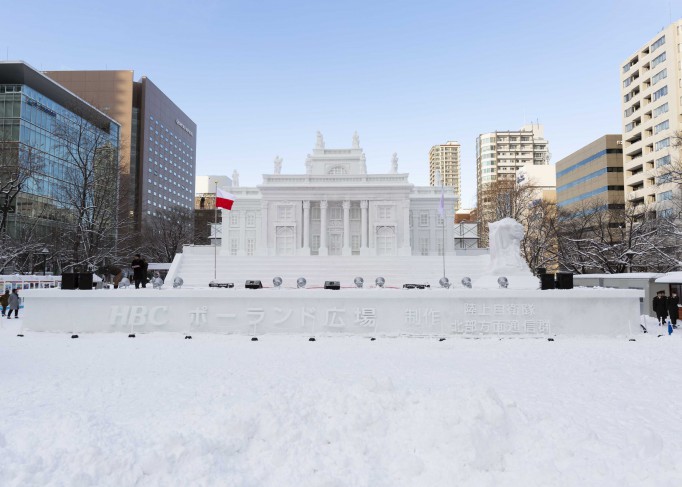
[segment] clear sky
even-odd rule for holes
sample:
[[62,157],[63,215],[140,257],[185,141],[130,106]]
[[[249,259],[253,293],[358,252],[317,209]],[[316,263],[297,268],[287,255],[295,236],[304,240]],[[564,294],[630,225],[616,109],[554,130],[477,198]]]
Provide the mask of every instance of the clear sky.
[[482,132],[517,129],[531,120],[544,124],[553,163],[602,135],[621,132],[619,70],[624,59],[672,21],[682,17],[682,0],[633,0],[353,1],[232,1],[122,0],[117,2],[24,0],[15,2],[0,31],[0,52],[10,59],[22,59],[40,70],[134,69],[136,78],[146,75],[197,123],[197,174],[230,174],[237,168],[242,186],[260,184],[262,173],[271,173],[276,154],[284,158],[283,172],[303,173],[305,156],[314,148],[316,130],[323,132],[327,147],[349,147],[355,129],[367,155],[368,172],[389,171],[392,152],[398,152],[401,172],[409,172],[413,184],[428,184],[428,151],[432,145],[455,139],[462,144],[463,207],[475,205],[475,138]]

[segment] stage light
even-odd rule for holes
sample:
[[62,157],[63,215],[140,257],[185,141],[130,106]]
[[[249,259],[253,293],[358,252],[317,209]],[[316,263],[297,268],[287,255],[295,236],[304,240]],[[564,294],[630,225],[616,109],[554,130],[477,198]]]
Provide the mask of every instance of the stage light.
[[509,283],[507,278],[503,276],[500,276],[497,281],[501,289],[502,288],[507,288]]
[[355,284],[357,288],[362,288],[364,284],[364,279],[361,277],[356,277],[354,280],[354,284]]
[[234,283],[212,281],[208,284],[210,288],[234,288]]
[[336,290],[340,290],[340,282],[338,281],[325,281],[324,285],[324,289]]
[[446,288],[446,289],[450,287],[450,283],[448,278],[446,277],[442,277],[441,279],[440,277],[439,283],[442,288]]
[[297,287],[300,288],[305,288],[307,283],[306,279],[302,277],[301,277],[297,279]]
[[468,288],[472,288],[472,283],[471,278],[467,277],[463,277],[465,278],[462,278],[461,283],[464,287]]
[[375,281],[376,286],[379,287],[383,288],[385,283],[385,279],[382,277],[377,277]]
[[175,277],[173,283],[173,288],[181,288],[184,283],[184,280],[180,277]]
[[245,288],[248,289],[262,289],[262,284],[260,280],[248,280],[246,281],[245,282]]
[[283,282],[282,278],[278,276],[273,278],[273,286],[276,288],[280,288]]

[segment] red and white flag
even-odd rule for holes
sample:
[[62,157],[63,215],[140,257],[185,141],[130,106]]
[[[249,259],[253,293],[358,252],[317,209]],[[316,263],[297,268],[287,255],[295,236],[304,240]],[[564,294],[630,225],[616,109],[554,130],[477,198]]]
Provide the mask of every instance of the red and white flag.
[[216,202],[216,208],[221,208],[231,210],[233,204],[235,199],[234,195],[224,191],[217,187]]

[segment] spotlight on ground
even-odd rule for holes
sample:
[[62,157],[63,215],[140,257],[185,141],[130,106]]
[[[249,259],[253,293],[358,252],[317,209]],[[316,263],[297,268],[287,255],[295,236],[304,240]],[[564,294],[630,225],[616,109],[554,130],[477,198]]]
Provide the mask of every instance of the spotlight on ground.
[[383,288],[385,284],[385,279],[382,277],[377,277],[375,281],[375,285],[378,287]]
[[449,288],[451,284],[450,283],[448,278],[446,277],[442,277],[441,279],[440,277],[439,283],[442,288]]
[[297,279],[297,287],[300,288],[305,288],[307,283],[306,279],[302,277],[301,277]]
[[180,277],[175,277],[173,283],[173,288],[181,288],[184,283],[184,280]]
[[358,276],[354,280],[354,284],[355,284],[357,288],[362,288],[364,284],[364,280],[363,278]]
[[461,283],[464,287],[468,288],[472,288],[472,283],[471,278],[467,277],[463,277],[465,278],[462,278]]
[[439,342],[442,342],[446,340],[446,338],[441,337],[440,339],[439,337]]
[[256,337],[252,337],[251,340],[253,342],[258,341],[258,338]]
[[187,335],[183,338],[187,340],[188,339],[192,339],[192,336],[191,335]]
[[313,337],[310,337],[309,340],[309,342],[313,342],[317,340]]
[[369,340],[371,341],[375,341],[376,339],[377,338],[373,337]]
[[134,338],[137,336],[133,333],[130,333],[128,336],[128,338]]
[[509,283],[507,278],[503,276],[500,276],[497,281],[501,289],[502,288],[507,288]]
[[76,339],[79,338],[79,335],[75,334],[72,334],[71,337],[72,339]]
[[22,334],[17,334],[17,337],[24,337],[24,335]]
[[273,278],[273,286],[276,288],[280,288],[283,282],[283,279],[280,277],[278,276]]

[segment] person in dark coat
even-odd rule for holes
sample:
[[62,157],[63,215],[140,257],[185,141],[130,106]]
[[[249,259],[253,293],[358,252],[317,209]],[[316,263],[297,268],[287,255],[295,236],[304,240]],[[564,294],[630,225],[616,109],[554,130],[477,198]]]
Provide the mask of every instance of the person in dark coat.
[[17,288],[13,290],[9,297],[9,308],[8,319],[11,319],[12,310],[15,312],[15,318],[19,319],[18,318],[18,313],[20,305],[20,301]]
[[665,295],[665,291],[659,291],[656,297],[653,298],[652,306],[653,310],[656,314],[659,324],[664,324],[666,319],[668,315],[668,311],[667,298]]
[[133,260],[131,264],[133,271],[133,276],[136,290],[138,289],[141,283],[143,288],[146,287],[146,262],[142,259],[140,254],[135,254],[135,258]]
[[5,317],[7,308],[9,305],[10,291],[6,289],[4,295],[0,295],[0,304],[2,307],[2,317]]
[[679,297],[674,289],[667,300],[668,312],[673,328],[677,328],[678,309],[679,301]]

